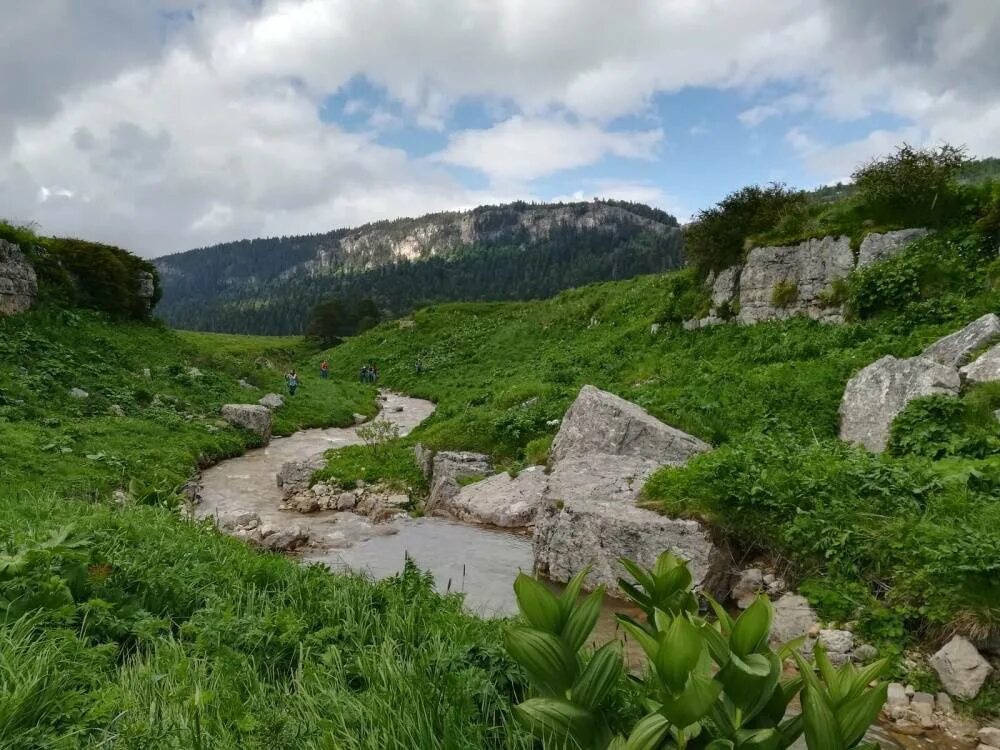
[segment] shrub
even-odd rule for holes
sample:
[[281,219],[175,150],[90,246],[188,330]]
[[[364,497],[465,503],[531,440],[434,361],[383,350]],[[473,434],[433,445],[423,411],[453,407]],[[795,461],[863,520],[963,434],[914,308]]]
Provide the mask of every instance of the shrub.
[[787,214],[793,213],[805,204],[805,194],[777,183],[772,183],[766,186],[752,185],[728,195],[714,207],[700,211],[695,220],[685,231],[685,250],[691,262],[703,276],[713,270],[717,271],[740,262],[743,258],[748,238],[774,227]]
[[965,149],[945,144],[935,149],[921,149],[904,143],[890,156],[872,160],[855,170],[852,176],[860,196],[875,219],[913,226],[940,225],[952,217],[958,203],[958,175],[966,160]]
[[400,434],[399,426],[391,421],[379,418],[368,422],[358,427],[356,433],[374,457],[380,453],[382,445],[399,438]]
[[553,440],[553,436],[545,436],[529,441],[525,448],[525,459],[528,464],[535,465],[543,465],[547,464],[550,450]]
[[928,396],[911,401],[892,423],[888,449],[894,456],[915,455],[933,459],[948,457],[986,458],[1000,453],[1000,423],[993,415],[993,409],[1000,405],[1000,389],[982,389],[983,397],[978,399],[939,395]]
[[[505,641],[509,654],[523,667],[537,696],[518,704],[515,715],[547,746],[605,749],[676,747],[732,748],[743,747],[789,748],[803,733],[809,750],[843,750],[874,747],[861,741],[886,701],[887,683],[869,685],[889,667],[884,659],[859,670],[849,663],[835,671],[821,646],[813,649],[817,671],[798,654],[798,642],[782,648],[779,656],[769,646],[773,609],[766,596],[761,596],[735,620],[713,599],[704,596],[716,619],[701,617],[687,564],[666,551],[651,570],[624,559],[620,561],[636,581],[619,581],[624,591],[646,616],[643,623],[623,614],[618,617],[627,634],[640,644],[649,662],[644,678],[634,678],[641,687],[645,715],[629,729],[611,707],[611,699],[626,676],[619,643],[613,640],[584,661],[578,654],[598,621],[604,587],[578,601],[586,569],[572,579],[560,597],[554,596],[542,583],[521,574],[514,586],[524,623],[508,630]],[[793,655],[801,672],[798,677],[782,680],[782,656]],[[785,717],[792,700],[801,694],[802,714]]]
[[777,282],[772,290],[771,303],[774,307],[785,308],[795,301],[798,295],[798,286],[793,282],[785,280]]

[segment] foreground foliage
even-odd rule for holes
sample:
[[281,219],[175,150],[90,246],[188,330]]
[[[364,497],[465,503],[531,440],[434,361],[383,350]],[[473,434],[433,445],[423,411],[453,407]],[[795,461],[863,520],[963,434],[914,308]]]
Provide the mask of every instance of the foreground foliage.
[[[633,696],[645,707],[645,715],[619,734],[611,699],[626,675],[619,642],[611,641],[584,660],[581,651],[595,625],[600,612],[603,587],[581,601],[578,596],[587,570],[578,573],[558,598],[539,582],[522,574],[514,585],[521,614],[527,625],[510,628],[506,637],[507,650],[524,669],[537,696],[517,705],[517,715],[535,735],[553,745],[604,750],[732,750],[736,749],[785,750],[804,733],[809,750],[846,750],[878,747],[861,741],[886,701],[887,684],[868,685],[887,670],[888,661],[880,660],[858,671],[849,661],[836,671],[820,645],[812,651],[818,673],[798,652],[801,643],[793,642],[776,653],[769,646],[773,613],[769,599],[762,595],[735,620],[711,597],[703,597],[715,616],[714,622],[701,615],[687,564],[665,551],[651,570],[627,560],[620,561],[636,581],[620,581],[623,590],[646,615],[642,622],[620,615],[625,632],[640,644],[648,661],[643,677],[634,679]],[[794,657],[800,675],[782,680],[783,658]],[[790,703],[801,693],[802,712],[787,715]]]

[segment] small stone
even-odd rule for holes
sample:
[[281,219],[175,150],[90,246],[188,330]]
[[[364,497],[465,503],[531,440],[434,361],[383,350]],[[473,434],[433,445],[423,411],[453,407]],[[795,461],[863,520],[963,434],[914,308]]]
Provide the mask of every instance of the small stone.
[[142,369],[142,376],[147,379],[148,379],[152,378],[151,369],[147,367]]
[[962,636],[955,636],[944,646],[930,658],[930,663],[938,675],[945,689],[950,695],[965,699],[972,699],[978,694],[984,682],[993,670],[991,665],[982,656],[971,642]]
[[934,708],[934,696],[928,693],[921,692],[917,692],[912,696],[911,703],[911,708],[919,717],[929,717],[933,714]]
[[81,400],[89,398],[89,393],[82,389],[75,387],[69,390],[69,395],[73,398]]
[[878,656],[878,652],[876,648],[868,644],[860,644],[853,651],[852,657],[857,663],[865,664],[874,660]]
[[954,709],[952,701],[950,697],[947,693],[942,691],[937,693],[935,697],[936,701],[937,710],[942,713],[949,714],[953,713]]
[[819,632],[819,641],[830,654],[847,654],[853,649],[854,643],[854,639],[853,634],[845,630],[824,629]]
[[654,335],[658,333],[659,332],[661,328],[661,324],[657,323],[653,323],[650,327],[650,333]]
[[904,686],[900,683],[893,682],[888,685],[886,706],[891,710],[900,707],[905,707],[909,705],[909,698],[906,693]]
[[764,587],[764,579],[762,571],[758,568],[751,568],[741,572],[737,582],[731,592],[731,599],[735,600],[739,609],[747,609],[756,599],[757,595]]
[[976,736],[982,744],[1000,748],[1000,728],[984,726],[978,732]]
[[257,390],[257,387],[250,383],[246,379],[240,378],[237,382],[241,387],[247,390]]
[[336,497],[334,505],[335,509],[339,511],[344,511],[353,509],[357,503],[357,496],[352,492],[343,492]]
[[907,720],[900,720],[895,723],[893,727],[893,731],[906,736],[918,737],[923,735],[926,730],[920,726]]
[[129,499],[127,493],[122,490],[118,489],[112,493],[112,499],[114,503],[121,506],[127,504]]
[[272,410],[283,407],[284,403],[283,397],[281,395],[274,393],[269,393],[258,400],[258,404]]
[[914,686],[911,684],[907,684],[905,687],[906,695],[912,699],[916,692]]

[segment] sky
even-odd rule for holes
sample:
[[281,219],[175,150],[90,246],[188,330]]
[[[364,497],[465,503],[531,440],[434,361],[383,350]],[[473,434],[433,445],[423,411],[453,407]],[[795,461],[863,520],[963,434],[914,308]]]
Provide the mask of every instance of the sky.
[[34,0],[4,3],[0,11],[0,218],[37,225],[41,232],[113,243],[149,257],[246,237],[315,233],[376,220],[513,200],[588,200],[603,197],[642,201],[686,219],[744,184],[778,181],[804,188],[847,179],[856,165],[899,144],[963,144],[976,156],[1000,155],[1000,0],[302,0]]

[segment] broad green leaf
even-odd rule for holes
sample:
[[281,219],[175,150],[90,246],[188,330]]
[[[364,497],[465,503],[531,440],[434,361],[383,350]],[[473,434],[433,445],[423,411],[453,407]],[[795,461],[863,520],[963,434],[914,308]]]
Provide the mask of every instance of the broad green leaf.
[[722,635],[716,628],[714,624],[702,621],[698,627],[711,655],[713,659],[720,669],[725,667],[729,662],[731,654],[727,640]]
[[828,658],[825,650],[818,642],[814,648],[814,660],[825,685],[832,709],[838,707],[846,695],[849,684],[849,677],[843,672],[835,670]]
[[554,695],[563,696],[575,681],[579,670],[579,664],[576,654],[568,649],[565,643],[554,635],[530,628],[520,627],[513,627],[506,632],[506,648],[511,657],[523,667],[534,685],[544,692],[548,691]]
[[532,627],[548,633],[557,634],[561,631],[562,617],[559,602],[549,589],[542,583],[533,577],[520,573],[514,583],[514,590],[521,613]]
[[737,709],[733,702],[728,698],[724,691],[713,704],[710,710],[710,716],[722,735],[727,736],[734,736],[739,727],[737,723],[738,719],[737,715]]
[[684,691],[677,697],[665,695],[660,711],[665,716],[675,725],[681,727],[687,727],[701,720],[709,715],[713,704],[722,690],[722,684],[705,675],[692,674]]
[[705,750],[731,750],[735,747],[732,741],[725,739],[716,739],[709,743],[705,748]]
[[847,696],[848,700],[855,698],[863,692],[872,681],[882,676],[888,671],[889,665],[889,659],[881,659],[860,669],[853,677],[851,686]]
[[625,746],[626,750],[657,750],[670,729],[670,723],[661,713],[652,713],[637,722],[629,736]]
[[680,567],[686,567],[685,562],[671,551],[667,550],[659,555],[655,563],[651,572],[655,578],[660,578]]
[[786,747],[794,743],[801,735],[804,729],[803,717],[801,713],[780,723],[777,728],[782,737],[782,744]]
[[620,558],[619,562],[635,580],[647,593],[652,594],[655,590],[655,582],[652,576],[646,570],[636,563],[625,558]]
[[566,585],[559,598],[559,604],[563,623],[567,620],[571,611],[579,598],[583,584],[587,575],[592,567],[588,564],[574,575]]
[[604,587],[600,587],[584,599],[576,604],[566,619],[561,633],[569,648],[576,652],[583,646],[590,635],[600,615],[604,596]]
[[653,623],[656,631],[661,632],[666,632],[671,626],[675,616],[656,607],[653,614]]
[[681,565],[658,575],[655,585],[655,598],[660,599],[665,597],[669,594],[685,591],[689,588],[693,580],[690,572],[686,565]]
[[574,701],[589,709],[594,709],[604,702],[620,681],[625,671],[621,648],[619,641],[611,641],[597,651],[571,689],[571,694]]
[[773,725],[777,725],[784,718],[789,704],[802,688],[802,677],[795,677],[787,681],[780,682],[775,688],[762,712],[763,716]]
[[715,614],[724,637],[728,638],[732,632],[734,625],[733,619],[722,605],[711,596],[703,592],[702,595],[709,603]]
[[740,750],[775,750],[780,746],[781,736],[775,729],[767,728],[768,729],[747,730],[743,730],[738,733],[738,739]]
[[859,742],[877,717],[887,698],[887,684],[884,683],[842,704],[837,710],[837,717],[846,745],[850,747]]
[[765,677],[771,672],[771,665],[768,659],[765,655],[756,653],[750,653],[745,657],[741,658],[735,655],[731,655],[731,662],[735,668],[753,677]]
[[629,635],[630,635],[640,644],[649,660],[654,663],[660,648],[659,642],[644,629],[633,621],[619,618],[619,622]]
[[780,658],[783,660],[793,657],[795,653],[800,653],[802,647],[808,639],[808,635],[802,635],[783,644],[779,647],[777,652]]
[[828,702],[826,696],[807,684],[802,693],[802,705],[805,737],[809,750],[845,750],[846,746],[839,726]]
[[634,584],[623,579],[619,578],[618,581],[619,587],[627,597],[644,611],[652,610],[652,600],[648,595],[644,594],[642,590]]
[[741,614],[734,624],[729,640],[731,651],[736,655],[742,657],[759,650],[761,646],[766,645],[770,631],[773,618],[773,608],[767,596],[758,596],[752,605]]
[[[781,663],[774,654],[764,655],[756,654],[749,657],[760,657],[767,666],[763,675],[752,674],[745,668],[741,668],[739,657],[733,657],[729,664],[717,674],[716,679],[724,686],[726,696],[742,711],[744,723],[748,722],[757,716],[767,705],[778,685],[781,672]],[[755,667],[759,670],[762,664],[756,663]]]
[[681,693],[690,674],[698,663],[702,653],[706,649],[705,644],[698,630],[686,617],[679,616],[674,618],[661,640],[660,648],[653,664],[661,680],[672,693]]
[[568,738],[582,747],[588,746],[590,736],[595,732],[595,717],[587,710],[566,700],[551,698],[534,698],[517,705],[514,710],[518,719],[524,723],[536,737],[565,745]]

